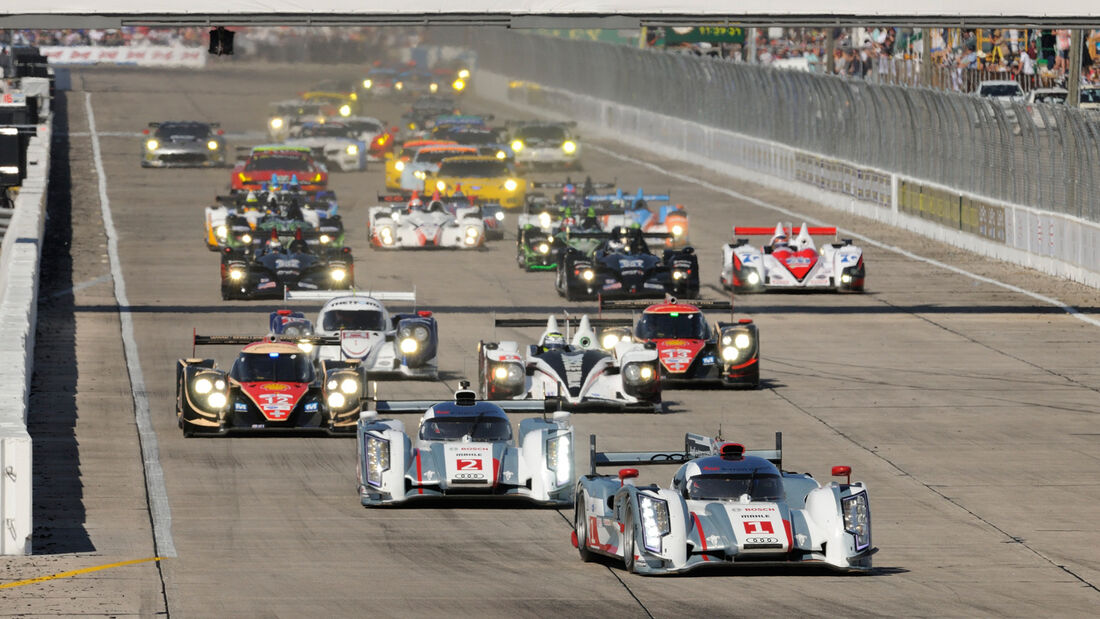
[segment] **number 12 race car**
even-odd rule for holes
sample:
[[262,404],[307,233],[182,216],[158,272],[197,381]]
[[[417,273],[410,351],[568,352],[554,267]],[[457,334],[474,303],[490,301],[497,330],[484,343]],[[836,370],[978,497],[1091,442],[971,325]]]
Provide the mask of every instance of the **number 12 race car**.
[[818,251],[810,234],[838,234],[835,227],[809,228],[804,222],[795,239],[789,240],[792,226],[780,223],[774,228],[734,227],[734,235],[772,235],[769,244],[759,248],[750,245],[747,239],[737,239],[735,243],[722,246],[723,263],[720,280],[724,287],[737,291],[756,291],[776,289],[795,290],[819,289],[860,292],[864,291],[865,269],[862,249],[853,245],[850,239],[824,245]]
[[[781,435],[777,433],[775,451],[747,452],[742,445],[691,434],[686,435],[684,451],[662,452],[596,453],[594,434],[591,439],[592,473],[577,480],[573,541],[583,561],[591,561],[595,553],[621,559],[628,571],[643,574],[684,573],[705,566],[816,563],[842,571],[863,572],[871,570],[871,557],[877,550],[871,546],[871,517],[867,488],[862,482],[850,483],[850,466],[833,467],[833,476],[848,476],[846,483],[821,485],[809,475],[782,471]],[[635,485],[632,480],[640,474],[636,468],[622,468],[617,476],[596,475],[596,466],[679,464],[669,488]]]
[[[561,507],[572,505],[573,463],[573,429],[567,412],[557,411],[550,417],[523,419],[515,438],[506,411],[544,412],[549,402],[540,400],[494,403],[477,400],[464,381],[453,402],[377,402],[375,409],[362,412],[358,427],[358,478],[360,499],[364,506],[401,504],[413,500],[447,497],[524,498],[539,504]],[[424,411],[415,440],[407,436],[402,421],[377,417],[380,411],[403,412]]]

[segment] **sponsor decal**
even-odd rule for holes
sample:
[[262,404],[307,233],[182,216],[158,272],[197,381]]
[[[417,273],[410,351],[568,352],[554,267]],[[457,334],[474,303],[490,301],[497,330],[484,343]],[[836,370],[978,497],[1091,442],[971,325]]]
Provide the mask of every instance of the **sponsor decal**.
[[265,388],[273,383],[242,383],[242,390],[256,405],[267,420],[272,421],[286,421],[308,389],[308,383],[282,384],[285,389],[281,391],[271,392]]
[[248,408],[247,403],[243,402],[234,402],[234,410],[237,412],[247,412]]
[[267,281],[265,282],[261,282],[257,287],[258,290],[270,289],[276,287],[276,282],[272,281]]
[[661,363],[669,373],[682,373],[687,371],[693,361],[705,345],[704,340],[656,340],[658,355]]
[[576,387],[580,385],[582,378],[583,354],[578,355],[562,355],[562,360],[566,375],[566,382],[571,387]]
[[341,350],[346,357],[352,359],[364,359],[370,352],[376,339],[376,333],[368,331],[340,331],[340,340]]
[[279,383],[266,383],[261,386],[261,389],[268,391],[285,391],[291,388],[290,386],[285,384]]
[[743,521],[743,526],[746,534],[765,533],[774,534],[774,527],[770,521]]
[[317,412],[319,408],[319,402],[310,402],[305,405],[304,410],[307,412]]
[[702,358],[702,363],[705,365],[714,365],[716,362],[716,357],[712,355],[707,355]]
[[619,259],[619,265],[620,269],[641,269],[644,265],[644,259]]

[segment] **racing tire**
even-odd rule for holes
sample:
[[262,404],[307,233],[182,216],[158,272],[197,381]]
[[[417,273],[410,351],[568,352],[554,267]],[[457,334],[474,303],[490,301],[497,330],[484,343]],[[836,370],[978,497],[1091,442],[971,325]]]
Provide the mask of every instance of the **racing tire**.
[[624,510],[623,519],[624,526],[622,539],[623,559],[625,570],[629,573],[637,573],[636,568],[635,552],[637,548],[636,537],[636,527],[634,523],[632,507],[628,505]]
[[585,506],[583,493],[578,493],[575,502],[575,508],[574,529],[577,539],[577,549],[582,562],[590,562],[594,560],[593,554],[587,547],[587,520],[584,512]]

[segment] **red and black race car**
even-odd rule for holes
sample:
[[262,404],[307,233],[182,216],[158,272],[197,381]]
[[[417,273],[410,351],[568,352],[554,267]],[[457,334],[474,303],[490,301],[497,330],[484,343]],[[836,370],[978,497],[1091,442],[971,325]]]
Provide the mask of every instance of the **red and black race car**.
[[308,146],[270,145],[253,147],[247,158],[236,163],[231,174],[231,191],[238,192],[263,189],[273,182],[280,185],[291,184],[294,180],[302,191],[313,192],[325,189],[328,181],[328,170],[315,160]]
[[184,436],[273,431],[317,431],[325,433],[354,435],[364,391],[365,377],[357,362],[322,362],[315,366],[311,353],[312,347],[330,342],[319,336],[281,337],[202,336],[194,335],[194,345],[212,344],[235,345],[247,342],[228,372],[218,367],[214,359],[188,358],[177,362],[177,417]]
[[[685,300],[670,298],[664,302],[653,304],[630,300],[601,300],[600,309],[644,310],[633,327],[604,328],[599,335],[601,347],[611,348],[624,339],[652,343],[658,351],[662,380],[662,389],[709,384],[723,386],[757,388],[760,383],[759,367],[760,347],[758,329],[751,319],[743,318],[735,322],[716,322],[710,325],[703,314],[702,309],[721,309],[733,311],[729,301]],[[606,319],[598,322],[607,325]]]

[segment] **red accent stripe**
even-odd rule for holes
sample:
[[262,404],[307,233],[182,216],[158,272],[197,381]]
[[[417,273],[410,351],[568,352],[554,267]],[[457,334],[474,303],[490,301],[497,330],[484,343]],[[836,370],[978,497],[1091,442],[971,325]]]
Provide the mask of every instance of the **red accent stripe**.
[[[705,534],[700,520],[695,512],[691,512],[698,534],[701,543],[702,549],[705,553],[707,550],[707,546]],[[709,562],[709,557],[704,553],[703,558],[704,562]]]
[[493,484],[494,488],[498,483],[500,464],[499,460],[493,457]]
[[728,368],[729,371],[740,369],[750,366],[758,362],[758,359],[751,359],[746,363]]
[[793,544],[792,531],[791,524],[789,520],[784,519],[783,523],[786,535],[788,551],[793,550]]
[[421,458],[420,454],[419,449],[415,449],[415,453],[416,465],[418,486],[417,490],[418,494],[423,494],[423,489],[420,485],[422,481],[421,462]]

